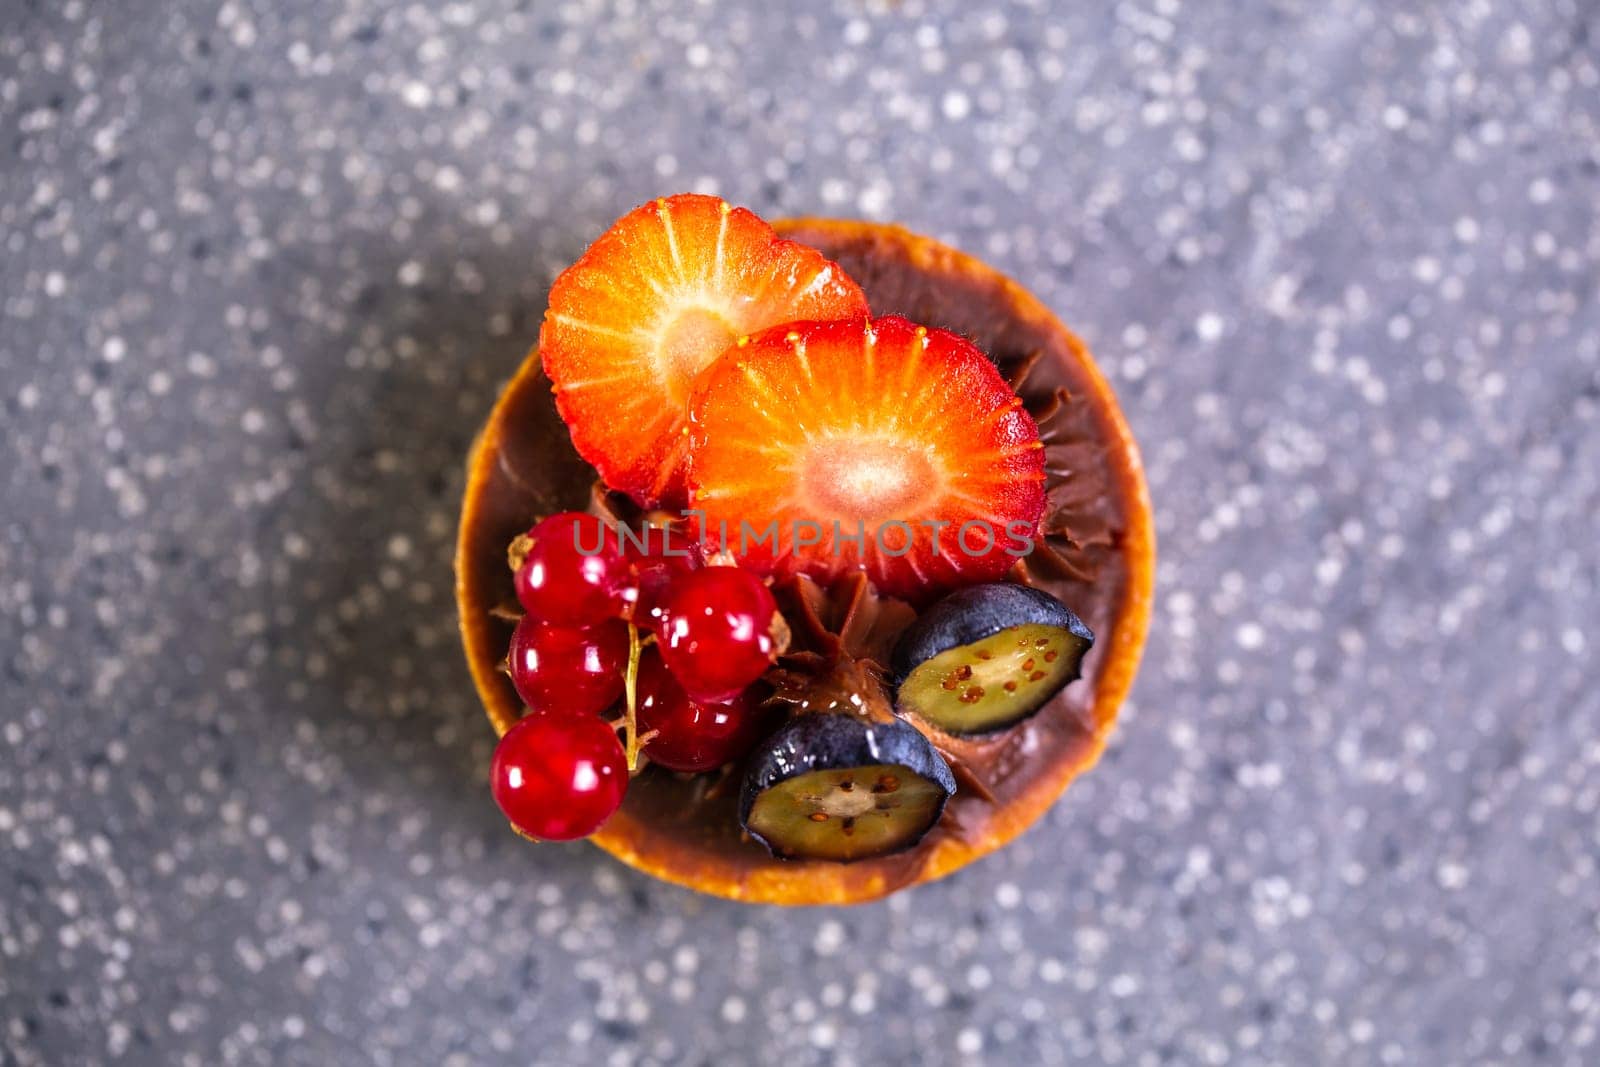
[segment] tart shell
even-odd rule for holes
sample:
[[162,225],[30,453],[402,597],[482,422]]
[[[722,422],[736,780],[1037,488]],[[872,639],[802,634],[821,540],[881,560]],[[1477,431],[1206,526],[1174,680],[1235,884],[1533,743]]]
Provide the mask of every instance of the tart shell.
[[[1155,553],[1153,520],[1139,452],[1111,390],[1083,343],[1026,289],[977,259],[896,226],[847,220],[799,219],[774,223],[779,234],[814,246],[840,263],[865,289],[875,315],[894,313],[970,335],[1002,364],[1045,384],[1074,409],[1075,434],[1064,454],[1092,468],[1095,519],[1080,530],[1067,530],[1064,588],[1041,581],[1093,624],[1097,639],[1081,678],[1016,731],[1029,731],[1004,748],[934,737],[953,757],[962,789],[937,828],[908,852],[846,864],[778,860],[739,834],[732,804],[737,782],[714,787],[705,775],[691,782],[655,768],[640,776],[623,806],[591,840],[620,861],[667,881],[734,900],[785,905],[844,904],[875,900],[899,889],[943,877],[1012,840],[1035,821],[1100,755],[1139,666],[1150,615]],[[545,512],[585,506],[587,472],[568,443],[534,351],[505,388],[471,450],[457,544],[456,590],[460,629],[475,686],[496,733],[503,734],[521,715],[521,705],[500,669],[510,625],[495,612],[509,601],[510,577],[503,553],[511,535]],[[990,785],[968,788],[975,772]],[[1073,601],[1094,599],[1090,614]]]

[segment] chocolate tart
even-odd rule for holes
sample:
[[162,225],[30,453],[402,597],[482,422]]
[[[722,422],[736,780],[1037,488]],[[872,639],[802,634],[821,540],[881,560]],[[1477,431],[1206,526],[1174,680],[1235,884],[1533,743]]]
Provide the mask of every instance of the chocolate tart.
[[[1018,577],[1054,593],[1098,635],[1082,674],[1037,714],[1001,733],[973,738],[931,737],[953,762],[960,787],[937,824],[913,849],[849,864],[775,859],[739,829],[737,782],[648,768],[632,782],[624,804],[591,840],[626,864],[671,882],[732,899],[789,905],[861,903],[945,875],[1010,841],[1040,817],[1075,777],[1096,763],[1135,675],[1150,615],[1155,536],[1139,453],[1111,391],[1082,342],[1025,289],[985,264],[931,239],[886,225],[823,218],[776,222],[778,233],[812,246],[838,262],[865,289],[875,315],[894,314],[968,335],[996,361],[1039,422],[1048,457],[1049,493],[1044,539]],[[519,718],[522,705],[500,667],[513,628],[503,609],[515,603],[506,545],[543,514],[588,506],[595,473],[574,451],[534,352],[502,393],[470,455],[456,559],[458,611],[471,673],[492,725],[501,735]]]

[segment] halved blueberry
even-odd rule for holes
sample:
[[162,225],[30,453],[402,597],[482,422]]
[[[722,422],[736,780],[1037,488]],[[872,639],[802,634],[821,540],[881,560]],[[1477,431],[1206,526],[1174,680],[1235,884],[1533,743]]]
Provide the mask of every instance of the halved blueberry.
[[740,796],[740,818],[745,829],[778,857],[847,862],[900,851],[916,844],[936,822],[956,787],[952,771],[931,744],[909,723],[890,717],[882,721],[847,711],[801,713],[759,746],[752,757]]
[[914,714],[952,735],[982,734],[1002,729],[1031,716],[1080,673],[1083,657],[1093,645],[1094,634],[1069,608],[1043,590],[1010,583],[990,583],[958,589],[932,606],[901,636],[892,658],[897,711]]

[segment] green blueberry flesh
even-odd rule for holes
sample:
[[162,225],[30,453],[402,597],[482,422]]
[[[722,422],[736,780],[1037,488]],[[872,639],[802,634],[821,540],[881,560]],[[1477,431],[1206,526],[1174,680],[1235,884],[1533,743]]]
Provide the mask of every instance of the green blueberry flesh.
[[952,734],[979,734],[1001,729],[1031,715],[1076,676],[1086,642],[1072,633],[1053,627],[1035,624],[1009,628],[970,644],[939,653],[911,671],[899,688],[899,708],[910,711]]
[[914,725],[888,714],[886,707],[881,720],[848,711],[814,712],[797,716],[760,744],[750,758],[740,796],[740,816],[743,827],[777,858],[850,862],[911,848],[937,823],[957,784],[947,763]]
[[746,826],[770,845],[773,852],[784,856],[845,862],[898,851],[917,842],[939,816],[947,796],[944,787],[899,764],[875,764],[848,768],[812,771],[776,784],[755,798]]
[[957,590],[928,609],[900,638],[893,656],[896,683],[896,708],[954,735],[984,734],[1004,729],[1034,714],[1080,673],[1082,661],[1095,639],[1088,627],[1058,599],[1039,589],[1008,583],[990,583]]

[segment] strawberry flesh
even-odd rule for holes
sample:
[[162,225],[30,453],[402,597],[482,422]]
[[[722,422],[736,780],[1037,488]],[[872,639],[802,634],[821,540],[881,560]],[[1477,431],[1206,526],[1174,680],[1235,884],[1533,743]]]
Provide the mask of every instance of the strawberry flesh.
[[1044,456],[1036,425],[989,359],[973,343],[957,335],[890,316],[874,320],[790,323],[743,341],[700,377],[692,405],[688,481],[691,501],[713,543],[723,536],[742,564],[775,574],[805,573],[825,581],[859,568],[885,593],[921,603],[952,587],[1000,578],[1032,544],[1045,503]]
[[856,317],[866,314],[867,303],[859,287],[838,266],[813,249],[781,238],[758,216],[715,197],[686,194],[650,201],[621,218],[554,282],[540,336],[541,363],[553,386],[559,411],[580,454],[596,468],[606,484],[647,505],[677,506],[683,500],[687,408],[696,376],[742,336],[793,320]]

